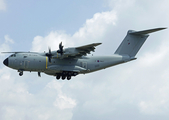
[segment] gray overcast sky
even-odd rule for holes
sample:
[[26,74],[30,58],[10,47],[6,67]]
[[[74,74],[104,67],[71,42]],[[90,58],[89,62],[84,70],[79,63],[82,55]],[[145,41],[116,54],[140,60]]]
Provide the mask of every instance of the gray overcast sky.
[[[43,74],[40,79],[36,73],[25,72],[23,76],[19,77],[17,71],[7,68],[0,62],[0,120],[18,119],[23,120],[51,120],[55,119],[64,120],[113,120],[137,120],[162,120],[169,120],[169,76],[168,78],[169,67],[168,63],[169,59],[169,38],[168,29],[151,34],[137,55],[138,59],[134,61],[89,74],[83,75],[79,75],[68,81],[57,81],[54,77]],[[169,0],[163,0],[92,0],[88,1],[84,0],[73,0],[75,1],[65,0],[60,1],[56,0],[45,1],[47,0],[25,1],[17,0],[13,1],[5,0],[0,0],[0,51],[35,51],[39,52],[46,51],[50,45],[53,51],[58,49],[58,44],[62,41],[65,47],[69,47],[83,45],[96,42],[102,42],[102,46],[98,46],[94,55],[112,55],[123,39],[129,29],[136,30],[141,30],[160,27],[169,27]],[[2,61],[8,56],[1,53],[0,60]]]

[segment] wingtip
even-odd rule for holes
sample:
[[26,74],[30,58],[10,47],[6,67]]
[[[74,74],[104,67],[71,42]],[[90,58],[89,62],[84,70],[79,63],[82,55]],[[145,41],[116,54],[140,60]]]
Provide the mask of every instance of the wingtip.
[[159,28],[149,29],[152,30],[157,31],[167,29],[167,27],[163,27]]
[[167,27],[162,27],[164,28],[156,28],[160,30],[167,29]]
[[97,45],[96,46],[101,44],[103,43],[93,43],[93,45]]
[[103,43],[95,43],[95,45],[101,45]]
[[166,27],[160,27],[162,28],[157,28],[153,30],[158,31],[163,30],[168,28]]

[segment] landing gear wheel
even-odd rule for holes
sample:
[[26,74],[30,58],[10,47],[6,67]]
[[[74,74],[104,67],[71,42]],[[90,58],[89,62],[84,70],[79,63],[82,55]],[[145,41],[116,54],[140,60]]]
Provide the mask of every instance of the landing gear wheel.
[[73,73],[74,72],[68,72],[68,74],[70,77]]
[[62,76],[62,80],[64,80],[66,77],[67,76]]
[[59,74],[57,77],[56,75],[56,79],[59,80],[60,78]]
[[23,74],[23,72],[20,72],[19,75],[22,76]]
[[71,78],[71,76],[67,76],[67,80],[70,80]]
[[64,76],[68,73],[65,71],[63,71],[62,74]]

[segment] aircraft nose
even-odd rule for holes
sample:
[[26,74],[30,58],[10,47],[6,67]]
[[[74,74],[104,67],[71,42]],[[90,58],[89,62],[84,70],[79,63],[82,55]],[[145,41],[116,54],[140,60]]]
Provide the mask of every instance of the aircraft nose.
[[6,58],[3,62],[4,65],[8,66],[8,58]]

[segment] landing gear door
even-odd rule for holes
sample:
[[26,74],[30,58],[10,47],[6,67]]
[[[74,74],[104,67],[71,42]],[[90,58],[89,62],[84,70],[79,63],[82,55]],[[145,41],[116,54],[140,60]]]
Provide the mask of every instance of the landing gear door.
[[83,62],[82,65],[83,68],[87,69],[87,62]]
[[25,69],[28,68],[29,64],[29,61],[25,61],[24,64]]

